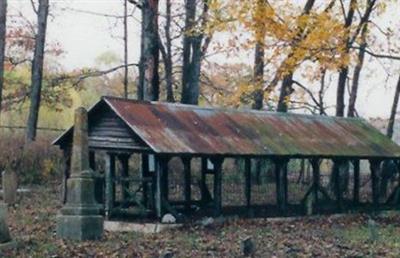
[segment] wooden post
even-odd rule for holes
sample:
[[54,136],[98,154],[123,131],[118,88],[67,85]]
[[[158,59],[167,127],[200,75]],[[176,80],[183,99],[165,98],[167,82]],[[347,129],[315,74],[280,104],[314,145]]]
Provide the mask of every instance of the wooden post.
[[276,189],[277,203],[278,207],[282,212],[286,212],[287,208],[287,171],[286,167],[288,163],[288,160],[278,159],[274,161],[275,165],[276,185]]
[[320,163],[319,159],[311,159],[311,164],[313,171],[313,196],[315,203],[318,203],[318,191],[320,188]]
[[[141,164],[142,179],[149,177],[149,165],[148,154],[142,154],[141,157],[142,157]],[[148,195],[149,190],[148,183],[143,181],[142,183],[143,195],[143,205],[148,208],[149,208],[149,200]]]
[[161,218],[162,216],[163,211],[162,210],[162,181],[161,183],[162,177],[163,167],[162,160],[157,157],[156,160],[155,174],[156,178],[155,195],[155,204],[156,214],[158,218]]
[[284,203],[285,207],[284,210],[285,210],[288,203],[288,161],[286,161],[285,164],[282,169],[283,169],[283,181],[284,197]]
[[165,200],[167,200],[168,202],[169,196],[169,173],[168,166],[164,166],[163,177],[163,185],[164,191],[163,189]]
[[369,160],[370,164],[371,176],[372,196],[372,200],[374,208],[377,208],[379,204],[379,174],[381,161],[379,160]]
[[354,160],[353,163],[354,180],[353,185],[353,203],[355,204],[359,203],[360,182],[360,160]]
[[247,208],[250,208],[251,204],[251,160],[250,158],[246,158],[245,161],[245,190],[246,204]]
[[115,192],[114,182],[115,170],[115,154],[109,153],[108,152],[106,156],[105,167],[106,167],[105,172],[105,203],[105,214],[108,219],[111,215],[114,204]]
[[104,187],[104,180],[96,170],[96,166],[95,151],[90,151],[89,154],[89,165],[90,169],[94,171],[95,177],[94,182],[95,180],[94,192],[95,190],[95,198],[98,203],[103,203],[104,201],[103,197]]
[[156,176],[155,197],[155,204],[156,214],[159,219],[161,219],[163,215],[164,211],[164,208],[163,201],[166,197],[165,189],[166,191],[165,184],[165,174],[168,173],[168,159],[165,157],[161,156],[157,156],[155,157],[156,161],[156,172],[155,170]]
[[[118,158],[121,164],[122,169],[121,172],[121,177],[124,178],[128,177],[129,175],[129,160],[130,156],[127,154],[122,154],[124,155],[119,155]],[[121,182],[122,192],[122,202],[124,203],[128,197],[129,187],[129,182],[125,181],[123,181]]]
[[184,188],[185,206],[185,210],[189,211],[190,210],[191,200],[191,158],[189,157],[182,157],[182,161],[184,166]]
[[[201,186],[205,186],[206,185],[206,181],[207,165],[207,158],[201,158],[201,180],[200,184]],[[201,189],[201,202],[204,203],[205,203],[206,198],[205,194],[204,189]]]
[[96,171],[96,164],[95,157],[95,153],[94,151],[90,151],[89,154],[89,164],[90,168],[94,171]]
[[213,187],[214,201],[214,216],[217,217],[221,215],[222,211],[222,167],[223,159],[222,159],[217,158],[212,160],[212,161],[214,165],[214,183]]
[[342,190],[340,184],[340,171],[341,167],[343,164],[343,160],[334,160],[334,167],[333,165],[334,172],[333,170],[334,176],[334,190],[336,198],[337,204],[338,209],[339,211],[343,209],[343,201]]

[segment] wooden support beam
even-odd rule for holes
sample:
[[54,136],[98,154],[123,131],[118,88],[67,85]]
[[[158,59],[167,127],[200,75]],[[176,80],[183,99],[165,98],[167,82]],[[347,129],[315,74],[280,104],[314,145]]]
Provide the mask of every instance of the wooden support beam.
[[165,174],[168,173],[168,158],[164,156],[156,156],[156,166],[155,170],[156,175],[155,196],[155,204],[156,214],[159,219],[161,219],[164,214],[164,207],[163,203],[164,201],[168,201],[166,194],[165,180]]
[[288,160],[286,159],[277,159],[273,161],[275,165],[276,185],[276,191],[277,203],[278,207],[282,212],[286,212],[287,208],[288,201],[287,200],[287,168]]
[[115,194],[115,187],[113,177],[114,179],[115,173],[115,154],[109,153],[107,153],[105,163],[105,214],[107,218],[110,218],[112,214],[112,210],[114,206]]
[[338,210],[341,211],[343,208],[343,193],[341,188],[340,177],[341,174],[340,171],[341,170],[344,163],[344,160],[334,160],[333,171],[334,175],[334,191],[336,199],[337,205]]
[[163,214],[162,205],[162,178],[163,166],[162,159],[157,158],[156,162],[155,173],[156,180],[155,191],[155,202],[154,200],[155,206],[156,214],[158,218],[161,218]]
[[221,215],[222,211],[222,167],[223,159],[221,158],[216,158],[212,160],[212,161],[214,165],[214,186],[213,190],[214,204],[214,216],[217,217]]
[[[149,177],[149,165],[148,154],[142,154],[141,157],[141,166],[142,178],[146,178]],[[142,183],[143,195],[143,205],[147,208],[149,208],[149,190],[148,183],[143,181]]]
[[[129,177],[129,161],[130,155],[124,154],[118,155],[118,157],[121,166],[121,176],[122,178],[126,178]],[[127,181],[123,181],[121,182],[122,192],[122,201],[123,203],[127,201],[127,199],[129,196],[129,182]]]
[[204,189],[207,185],[206,181],[207,167],[207,158],[201,158],[201,180],[200,178],[201,201],[205,204],[207,200],[207,199],[206,189]]
[[353,203],[355,204],[359,203],[360,187],[360,160],[354,160],[353,163],[354,180],[353,185]]
[[96,166],[95,153],[94,151],[90,151],[89,154],[89,164],[90,168],[94,171],[96,171]]
[[320,188],[320,160],[318,159],[311,159],[310,161],[313,171],[313,187],[314,185],[313,192],[313,197],[316,205],[317,202],[318,204],[318,191]]
[[251,160],[250,158],[246,158],[245,161],[245,190],[246,204],[247,208],[250,208],[251,206]]
[[[163,195],[166,201],[170,200],[169,199],[169,172],[168,165],[167,165],[163,167],[162,179]],[[165,162],[168,164],[168,161]]]
[[102,204],[104,201],[104,179],[96,169],[96,158],[95,151],[90,151],[89,154],[89,165],[90,169],[94,171],[95,177],[95,182],[94,191],[95,199],[97,202]]
[[397,184],[394,189],[392,193],[391,193],[386,201],[386,204],[399,205],[400,201],[400,173],[399,175],[400,169],[400,162],[397,160],[395,160],[393,161],[396,166],[397,170],[397,174],[399,174],[397,178]]
[[184,188],[185,206],[185,210],[189,211],[190,210],[191,202],[191,158],[189,157],[182,157],[182,161],[184,168]]
[[[307,191],[305,195],[302,200],[302,203],[305,209],[307,215],[309,215],[314,214],[316,210],[316,206],[317,206],[320,199],[318,198],[322,195],[327,201],[331,200],[328,193],[323,187],[320,182],[320,160],[318,159],[311,159],[310,162],[313,172],[313,181],[311,186]],[[311,200],[310,196],[312,196]]]
[[380,169],[381,161],[379,160],[369,160],[370,164],[371,178],[372,196],[372,200],[374,208],[378,208],[379,202],[379,185]]

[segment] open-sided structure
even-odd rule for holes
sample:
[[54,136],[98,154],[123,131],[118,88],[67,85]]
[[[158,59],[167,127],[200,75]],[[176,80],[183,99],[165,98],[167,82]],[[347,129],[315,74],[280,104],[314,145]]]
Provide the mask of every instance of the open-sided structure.
[[[184,197],[184,205],[188,210],[192,203],[190,183],[191,179],[191,158],[202,158],[202,172],[201,193],[205,203],[208,195],[215,217],[222,213],[221,194],[221,167],[225,158],[240,158],[245,160],[245,192],[247,205],[251,207],[251,186],[250,175],[251,159],[266,158],[274,163],[276,179],[278,208],[284,212],[287,207],[287,164],[290,159],[309,159],[313,168],[313,185],[308,193],[317,199],[319,191],[325,194],[319,183],[319,160],[330,159],[334,161],[338,181],[340,175],[339,171],[346,162],[352,162],[354,166],[354,202],[359,199],[359,161],[363,159],[370,161],[373,199],[373,203],[377,205],[379,201],[378,185],[380,165],[383,160],[396,160],[400,158],[400,147],[363,120],[356,118],[343,118],[267,112],[250,110],[239,110],[215,108],[206,108],[188,105],[137,101],[111,97],[104,97],[89,110],[89,142],[92,164],[95,160],[94,156],[97,151],[107,152],[106,168],[104,178],[105,183],[104,206],[106,215],[110,216],[118,209],[114,200],[115,192],[115,184],[119,183],[128,189],[130,182],[139,180],[142,185],[143,198],[134,202],[153,211],[159,218],[167,211],[171,212],[175,209],[168,199],[168,162],[173,157],[181,158],[184,168],[183,178],[185,182]],[[72,127],[53,142],[64,151],[67,164],[69,160],[73,131]],[[141,176],[132,177],[129,173],[129,157],[134,153],[141,153]],[[213,174],[213,185],[212,198],[208,192],[205,182],[206,174]],[[115,178],[115,163],[117,159],[121,162],[123,170],[122,177]],[[342,195],[339,182],[334,196],[340,208],[342,200]],[[68,166],[66,166],[66,176],[68,176]]]

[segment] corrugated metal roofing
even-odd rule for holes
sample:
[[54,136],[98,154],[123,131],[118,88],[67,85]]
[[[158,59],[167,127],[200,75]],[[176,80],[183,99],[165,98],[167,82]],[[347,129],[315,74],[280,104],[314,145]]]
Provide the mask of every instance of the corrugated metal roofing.
[[[387,158],[400,157],[400,147],[363,120],[356,118],[345,118],[276,113],[259,111],[210,108],[204,108],[196,106],[153,102],[144,102],[108,97],[102,99],[155,153],[204,154],[215,155],[294,156],[298,157],[305,156],[334,157]],[[60,143],[59,138],[54,144]]]

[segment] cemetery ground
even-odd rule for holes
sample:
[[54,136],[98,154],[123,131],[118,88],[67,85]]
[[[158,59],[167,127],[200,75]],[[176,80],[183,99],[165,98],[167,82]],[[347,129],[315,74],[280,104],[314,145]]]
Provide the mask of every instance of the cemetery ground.
[[400,257],[400,215],[395,212],[388,213],[384,216],[373,217],[365,214],[354,214],[306,217],[287,219],[231,219],[205,226],[194,222],[177,229],[172,229],[156,234],[106,232],[100,241],[73,242],[56,239],[56,215],[60,207],[58,184],[54,183],[30,187],[31,192],[22,195],[18,204],[9,208],[9,217],[8,222],[12,236],[18,243],[18,249],[4,253],[2,257],[158,257],[169,249],[177,257],[241,257],[240,244],[241,240],[250,236],[256,247],[255,257],[370,257]]

